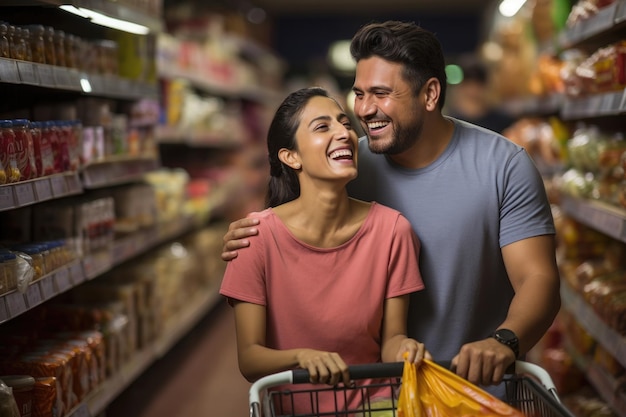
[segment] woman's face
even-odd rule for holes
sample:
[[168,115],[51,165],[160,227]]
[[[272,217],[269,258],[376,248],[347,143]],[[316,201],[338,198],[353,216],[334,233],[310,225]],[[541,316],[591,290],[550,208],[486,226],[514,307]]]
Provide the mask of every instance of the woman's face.
[[297,149],[295,153],[301,165],[302,172],[311,178],[328,179],[354,179],[357,174],[357,144],[358,138],[346,113],[333,99],[321,96],[314,96],[307,103],[301,114],[300,121],[296,134]]

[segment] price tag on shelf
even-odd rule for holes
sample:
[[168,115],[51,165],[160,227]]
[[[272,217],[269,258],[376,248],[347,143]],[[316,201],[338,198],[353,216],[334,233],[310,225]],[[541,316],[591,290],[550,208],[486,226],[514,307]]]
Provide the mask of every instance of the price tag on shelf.
[[58,88],[71,88],[71,83],[67,69],[64,67],[54,66],[53,69],[55,84]]
[[0,186],[0,210],[4,210],[13,208],[16,206],[14,197],[13,188],[12,186]]
[[90,413],[89,409],[86,403],[82,403],[76,407],[74,410],[68,417],[92,417]]
[[53,66],[43,64],[39,64],[35,67],[38,74],[40,85],[51,88],[56,88],[56,84],[55,80]]
[[67,187],[66,182],[64,176],[51,176],[50,179],[51,186],[54,197],[62,197],[67,195]]
[[616,25],[624,21],[626,21],[626,1],[620,1],[618,5],[618,8],[615,15],[615,21],[614,21]]
[[66,184],[68,192],[72,194],[79,193],[82,191],[82,187],[78,174],[71,174],[73,175],[68,175],[65,177],[66,181]]
[[58,294],[54,287],[54,282],[52,276],[46,276],[40,280],[40,287],[42,295],[44,301],[52,298]]
[[18,315],[23,313],[28,310],[25,298],[23,294],[17,291],[14,291],[4,296],[6,303],[7,311],[10,318],[16,317]]
[[14,186],[16,202],[18,206],[23,206],[28,204],[32,204],[36,201],[35,196],[34,190],[32,181],[27,183],[19,184]]
[[10,319],[10,317],[8,314],[5,299],[4,297],[0,297],[0,323],[1,323]]
[[48,178],[41,178],[43,179],[35,180],[34,184],[36,199],[39,202],[45,201],[53,198],[52,188],[50,182]]
[[0,58],[0,81],[11,83],[19,83],[20,79],[19,72],[17,66],[16,61],[9,59]]
[[83,269],[83,264],[78,260],[71,263],[68,267],[71,282],[76,286],[77,285],[85,281],[85,273]]
[[24,61],[18,61],[17,64],[18,70],[20,77],[21,82],[24,84],[35,85],[39,85],[39,81],[38,76],[33,63]]
[[104,91],[104,83],[102,77],[103,76],[92,74],[89,77],[89,82],[91,86],[92,90],[92,93],[97,94],[102,94]]
[[61,293],[66,291],[70,289],[73,285],[70,277],[69,268],[62,267],[54,272],[54,279],[56,286],[58,292]]
[[39,281],[29,285],[29,286],[25,294],[25,299],[26,297],[28,308],[32,308],[42,303],[43,299],[42,294],[40,288]]

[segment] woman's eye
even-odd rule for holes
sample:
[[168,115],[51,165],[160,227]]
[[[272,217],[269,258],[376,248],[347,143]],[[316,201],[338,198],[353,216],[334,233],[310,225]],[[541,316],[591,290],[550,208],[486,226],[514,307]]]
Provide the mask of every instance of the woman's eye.
[[348,121],[342,123],[344,126],[345,127],[349,130],[353,129],[352,128],[352,124]]

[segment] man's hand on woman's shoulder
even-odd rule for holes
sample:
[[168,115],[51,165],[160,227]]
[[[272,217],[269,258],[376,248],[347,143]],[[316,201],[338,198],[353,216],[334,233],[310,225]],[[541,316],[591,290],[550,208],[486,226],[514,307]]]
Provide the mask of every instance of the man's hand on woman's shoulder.
[[230,223],[229,228],[223,239],[223,250],[221,255],[221,259],[228,262],[237,257],[238,253],[238,250],[249,246],[250,242],[247,238],[258,234],[258,229],[254,226],[258,225],[260,221],[258,218],[248,217],[237,220]]

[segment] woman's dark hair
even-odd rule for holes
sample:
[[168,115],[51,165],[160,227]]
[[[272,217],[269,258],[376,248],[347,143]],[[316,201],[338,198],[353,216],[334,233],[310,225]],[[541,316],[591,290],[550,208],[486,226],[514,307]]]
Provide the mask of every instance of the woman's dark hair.
[[270,168],[270,178],[266,202],[266,207],[274,207],[293,200],[300,195],[300,185],[295,171],[280,160],[278,156],[280,149],[284,148],[292,150],[297,148],[295,135],[299,125],[302,112],[308,102],[312,97],[319,96],[331,98],[325,89],[317,87],[310,87],[298,90],[288,95],[280,105],[277,110],[270,125],[267,138],[268,153]]
[[424,85],[427,80],[434,77],[438,79],[441,86],[441,92],[438,104],[441,109],[444,105],[447,81],[445,70],[445,60],[441,45],[434,34],[412,23],[396,21],[388,21],[381,23],[371,23],[360,28],[352,39],[350,48],[351,54],[356,62],[374,56],[379,57],[388,61],[403,64],[404,68],[404,76],[407,81],[412,84],[416,95]]

